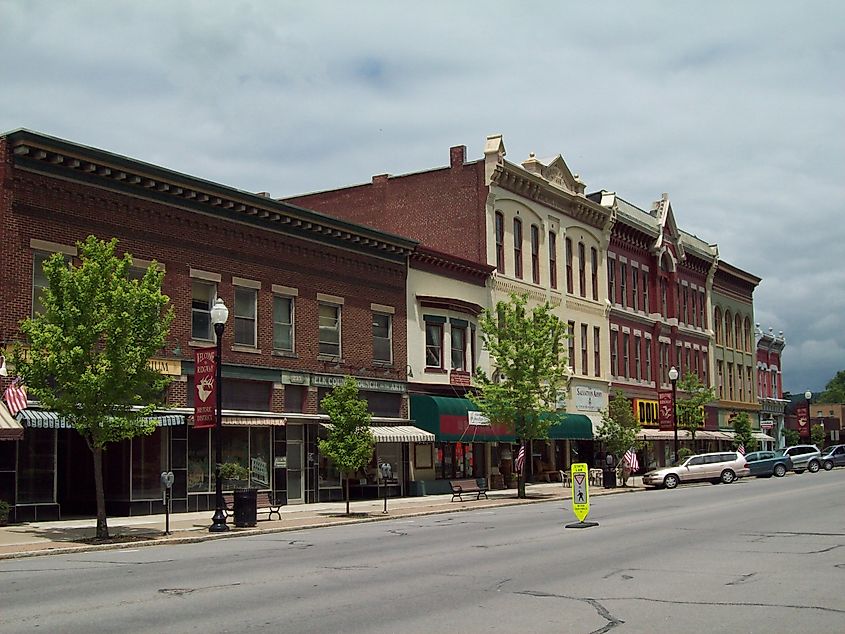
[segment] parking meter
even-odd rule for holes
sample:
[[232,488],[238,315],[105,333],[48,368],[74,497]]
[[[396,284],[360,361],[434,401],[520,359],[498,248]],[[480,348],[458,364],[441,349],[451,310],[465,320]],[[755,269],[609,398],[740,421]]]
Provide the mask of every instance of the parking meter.
[[166,523],[165,534],[170,534],[169,527],[169,518],[170,512],[172,487],[174,483],[174,475],[172,471],[166,471],[161,473],[160,478],[163,496],[163,503],[165,507]]
[[379,467],[382,479],[382,483],[384,491],[384,504],[383,515],[388,513],[387,503],[388,497],[388,482],[392,477],[392,468],[390,464],[386,462],[380,462]]

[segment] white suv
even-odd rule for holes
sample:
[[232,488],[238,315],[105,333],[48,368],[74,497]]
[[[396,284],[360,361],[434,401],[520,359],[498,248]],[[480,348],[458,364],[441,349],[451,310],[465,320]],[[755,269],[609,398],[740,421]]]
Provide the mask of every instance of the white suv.
[[784,449],[782,453],[791,457],[793,464],[793,470],[797,473],[801,473],[805,470],[815,473],[819,471],[821,466],[821,453],[819,449],[816,445],[795,445]]
[[673,489],[683,482],[706,481],[729,484],[739,478],[749,475],[750,471],[746,464],[745,457],[735,452],[721,452],[695,455],[691,456],[679,465],[661,468],[644,474],[642,479],[645,486],[664,487],[668,489]]

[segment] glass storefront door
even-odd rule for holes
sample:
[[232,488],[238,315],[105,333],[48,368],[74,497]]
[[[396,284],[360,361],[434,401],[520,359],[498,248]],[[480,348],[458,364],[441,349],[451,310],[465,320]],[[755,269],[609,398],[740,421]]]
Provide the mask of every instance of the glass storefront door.
[[287,438],[287,504],[304,504],[303,486],[304,438],[304,429],[302,424],[289,423],[286,430]]

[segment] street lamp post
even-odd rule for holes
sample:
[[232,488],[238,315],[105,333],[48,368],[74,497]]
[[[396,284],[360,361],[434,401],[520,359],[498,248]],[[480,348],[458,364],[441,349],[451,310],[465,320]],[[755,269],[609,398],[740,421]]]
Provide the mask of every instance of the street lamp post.
[[676,393],[676,385],[679,375],[678,371],[673,365],[668,372],[670,381],[672,385],[673,419],[674,445],[674,462],[678,461],[679,446],[677,418]]
[[808,444],[812,443],[811,423],[810,408],[810,402],[812,398],[812,391],[806,390],[804,394],[806,401],[806,420],[807,426]]
[[216,338],[216,413],[215,436],[215,486],[216,508],[213,518],[213,523],[209,528],[209,532],[225,532],[229,530],[223,509],[224,505],[221,475],[222,453],[222,338],[229,312],[222,299],[217,298],[211,311],[211,321],[214,327]]

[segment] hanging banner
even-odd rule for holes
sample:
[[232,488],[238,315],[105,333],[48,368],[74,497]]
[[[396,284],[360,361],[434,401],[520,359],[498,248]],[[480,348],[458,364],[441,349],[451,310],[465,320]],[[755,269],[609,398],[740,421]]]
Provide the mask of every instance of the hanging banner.
[[214,427],[216,423],[216,395],[217,391],[216,378],[216,347],[196,348],[194,354],[195,373],[194,378],[194,405],[195,409],[194,418],[194,428],[198,429]]
[[672,391],[662,391],[658,393],[659,411],[658,423],[660,431],[672,431],[674,428],[674,403]]

